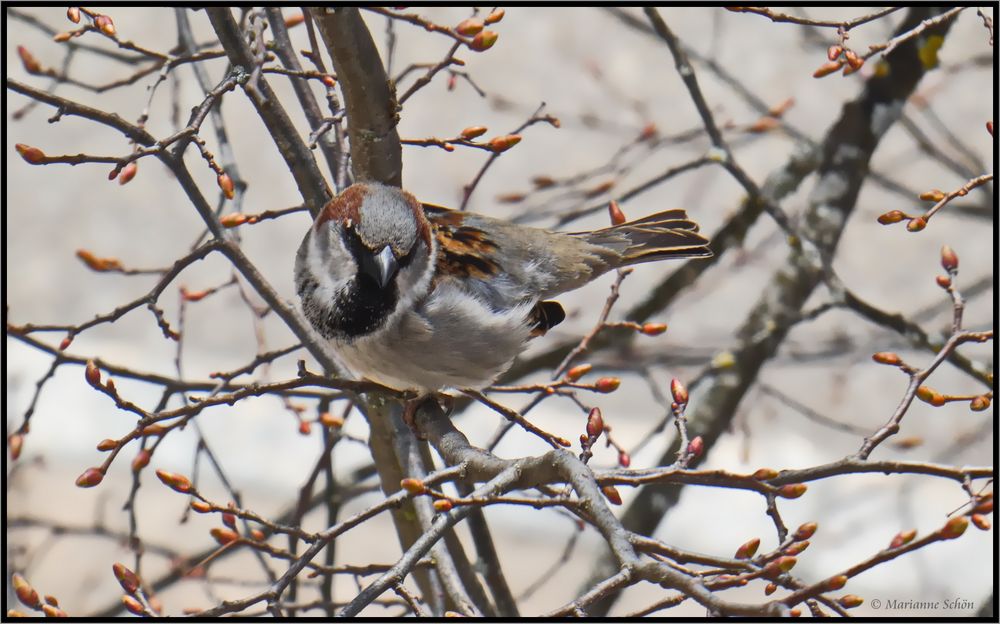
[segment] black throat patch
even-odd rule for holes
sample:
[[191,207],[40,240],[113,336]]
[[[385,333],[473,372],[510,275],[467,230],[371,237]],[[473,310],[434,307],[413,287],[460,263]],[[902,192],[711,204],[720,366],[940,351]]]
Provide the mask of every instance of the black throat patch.
[[314,295],[319,285],[314,277],[307,272],[298,284],[298,293],[301,298],[305,315],[312,325],[324,338],[348,341],[371,333],[383,326],[394,309],[398,300],[398,288],[394,280],[383,289],[379,289],[378,285],[366,276],[355,276],[334,300],[321,300]]

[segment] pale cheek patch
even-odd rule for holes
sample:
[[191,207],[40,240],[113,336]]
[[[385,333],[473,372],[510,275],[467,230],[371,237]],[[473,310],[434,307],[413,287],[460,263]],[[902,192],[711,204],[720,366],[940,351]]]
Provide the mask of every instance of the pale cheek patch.
[[316,296],[325,301],[332,301],[343,286],[344,282],[350,279],[357,271],[357,266],[339,239],[332,237],[325,250],[318,242],[318,236],[323,235],[314,232],[310,240],[310,252],[307,256],[307,268],[313,276],[318,284]]

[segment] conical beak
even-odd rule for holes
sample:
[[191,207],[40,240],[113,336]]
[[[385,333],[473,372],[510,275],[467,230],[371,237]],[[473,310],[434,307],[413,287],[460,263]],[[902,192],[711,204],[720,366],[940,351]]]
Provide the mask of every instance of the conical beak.
[[361,260],[360,271],[370,276],[378,284],[380,289],[384,289],[399,269],[398,263],[390,247],[386,245],[381,251],[376,254],[364,254]]

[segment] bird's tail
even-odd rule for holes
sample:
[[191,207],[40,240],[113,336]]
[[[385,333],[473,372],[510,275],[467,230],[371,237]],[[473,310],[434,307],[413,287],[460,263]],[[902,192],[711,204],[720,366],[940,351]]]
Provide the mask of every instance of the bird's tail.
[[711,257],[713,253],[708,246],[710,241],[698,233],[699,227],[694,221],[689,220],[684,209],[674,209],[654,214],[634,221],[590,232],[582,232],[572,234],[590,243],[615,252],[619,267],[670,258]]

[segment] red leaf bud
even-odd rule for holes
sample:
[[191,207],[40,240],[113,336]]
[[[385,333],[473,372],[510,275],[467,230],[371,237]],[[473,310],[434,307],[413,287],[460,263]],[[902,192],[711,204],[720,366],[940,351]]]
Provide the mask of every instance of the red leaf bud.
[[919,195],[919,199],[926,201],[938,202],[945,198],[946,194],[942,191],[938,189],[933,189],[933,190],[924,192]]
[[844,51],[842,46],[838,45],[833,45],[828,48],[827,53],[828,59],[831,61],[835,61]]
[[479,137],[487,132],[487,127],[481,126],[471,126],[466,128],[461,131],[460,136],[463,139],[470,140]]
[[878,352],[873,354],[872,358],[876,363],[895,366],[899,366],[902,362],[901,358],[895,352]]
[[133,595],[140,585],[139,577],[131,570],[121,563],[117,562],[113,564],[113,573],[125,592]]
[[836,591],[842,589],[846,584],[849,578],[845,575],[838,575],[828,579],[825,584],[825,591]]
[[35,165],[37,164],[41,164],[46,158],[44,153],[39,148],[19,143],[14,146],[16,150],[27,163]]
[[239,226],[248,221],[247,215],[240,213],[230,213],[220,218],[220,224],[224,227],[229,228]]
[[626,451],[621,451],[619,454],[618,461],[619,465],[624,468],[629,468],[631,461],[630,456]]
[[687,449],[687,453],[693,460],[698,458],[704,453],[704,442],[702,436],[697,436],[690,440]]
[[13,433],[8,438],[8,447],[9,445],[12,460],[17,460],[20,456],[23,445],[23,435],[19,433]]
[[645,335],[650,336],[654,336],[662,334],[667,330],[667,325],[662,323],[647,323],[642,326],[640,331]]
[[806,492],[807,486],[802,483],[795,483],[793,484],[787,484],[779,488],[778,496],[779,494],[782,498],[793,499],[800,497]]
[[619,225],[624,224],[627,220],[619,205],[615,200],[611,200],[608,205],[609,216],[612,225]]
[[604,430],[604,424],[600,408],[595,407],[590,410],[586,426],[586,431],[588,436],[593,439],[599,437]]
[[917,232],[921,231],[926,228],[927,222],[924,217],[914,217],[908,222],[906,227],[908,231],[913,232]]
[[138,473],[149,464],[151,457],[151,451],[145,448],[140,450],[132,461],[131,468],[134,473]]
[[794,535],[794,540],[807,540],[813,536],[818,528],[818,524],[815,522],[808,522],[799,526]]
[[180,493],[187,493],[191,491],[192,485],[189,479],[185,476],[168,472],[159,468],[156,472],[157,477],[166,485],[172,489]]
[[972,411],[984,411],[990,407],[991,403],[989,396],[985,395],[980,395],[971,400],[969,406]]
[[616,488],[612,485],[608,485],[601,488],[601,490],[604,495],[612,504],[617,505],[622,505],[622,500],[620,494]]
[[935,281],[939,287],[946,290],[951,287],[952,281],[950,277],[945,275],[939,275],[935,277]]
[[30,74],[37,74],[42,72],[41,64],[24,45],[17,46],[17,51],[26,72]]
[[433,502],[433,506],[436,511],[443,513],[450,511],[454,506],[450,500],[446,499],[438,499]]
[[101,32],[110,37],[114,37],[116,33],[116,28],[110,16],[101,14],[103,15],[97,15],[94,19],[94,24]]
[[190,505],[191,509],[198,513],[209,513],[212,509],[211,505],[203,501],[199,500],[191,500]]
[[74,23],[79,23],[81,18],[81,13],[79,7],[74,7],[67,8],[67,19]]
[[760,542],[760,538],[754,538],[740,545],[735,554],[735,559],[748,559],[752,558],[759,548]]
[[225,545],[233,542],[240,538],[239,537],[238,533],[232,529],[219,527],[210,528],[210,535],[221,545]]
[[84,471],[77,479],[75,483],[77,487],[86,488],[93,487],[101,483],[105,475],[104,471],[99,468],[92,467]]
[[42,604],[38,593],[19,573],[12,574],[12,585],[15,591],[17,598],[26,606],[36,609]]
[[427,491],[427,487],[421,480],[412,478],[406,478],[401,480],[400,484],[402,489],[406,490],[409,493],[414,496],[423,494]]
[[754,479],[762,481],[772,479],[778,476],[778,471],[770,468],[760,468],[752,475]]
[[604,393],[611,393],[618,389],[622,381],[617,377],[602,377],[595,382],[594,387],[597,392]]
[[217,177],[217,182],[226,199],[233,199],[235,194],[234,184],[230,176],[226,173],[223,173]]
[[573,367],[568,370],[565,376],[568,381],[573,382],[577,381],[583,376],[592,370],[593,366],[589,364],[581,364]]
[[813,77],[816,78],[821,78],[837,71],[844,65],[843,61],[837,60],[839,61],[831,61],[822,65],[814,72]]
[[947,244],[941,247],[941,264],[944,269],[950,273],[955,271],[958,269],[959,261],[956,253]]
[[879,216],[877,220],[881,224],[885,225],[897,223],[905,219],[906,217],[905,213],[899,210],[891,210]]
[[979,529],[985,531],[989,530],[991,525],[989,520],[985,516],[981,514],[971,514],[970,519],[975,526]]
[[125,185],[134,178],[137,172],[137,163],[133,161],[129,163],[123,168],[121,173],[118,178],[119,185]]
[[126,610],[136,615],[145,615],[146,611],[142,604],[137,599],[130,595],[123,595],[121,599],[122,603]]
[[459,23],[455,28],[456,32],[464,36],[472,36],[477,34],[484,29],[484,21],[482,20],[474,18],[469,18]]
[[969,523],[968,519],[964,516],[957,516],[950,519],[939,532],[940,536],[944,539],[953,539],[957,538],[963,534],[967,528]]
[[846,50],[844,54],[846,62],[852,70],[856,71],[862,67],[865,62],[863,58],[859,57],[853,50]]
[[837,601],[844,608],[853,608],[859,606],[863,603],[863,599],[858,596],[851,594],[844,596]]
[[889,548],[892,549],[898,548],[912,541],[916,537],[917,531],[913,529],[909,530],[901,531],[894,537],[890,543]]
[[688,403],[689,398],[687,390],[683,383],[678,378],[673,378],[670,387],[673,401],[679,405],[683,405]]
[[478,52],[484,51],[492,47],[498,39],[498,33],[490,30],[482,30],[476,34],[471,43],[469,44],[471,49]]
[[493,24],[498,22],[502,20],[505,15],[505,11],[501,8],[497,8],[490,13],[484,20],[487,25]]
[[506,151],[521,141],[521,136],[516,134],[496,136],[487,143],[488,147],[493,151],[498,153]]

